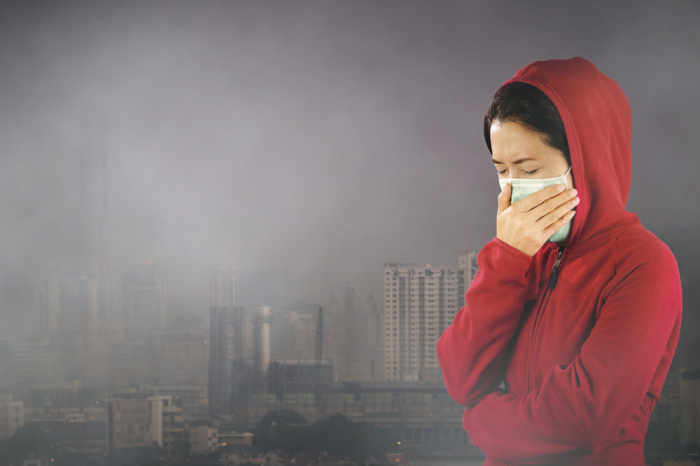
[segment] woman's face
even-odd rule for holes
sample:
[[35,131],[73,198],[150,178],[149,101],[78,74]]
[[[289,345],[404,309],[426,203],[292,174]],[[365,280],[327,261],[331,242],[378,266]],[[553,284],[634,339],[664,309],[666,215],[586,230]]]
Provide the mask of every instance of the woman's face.
[[[504,123],[495,120],[491,126],[490,132],[492,151],[492,160],[499,174],[499,178],[527,178],[540,179],[558,177],[564,175],[569,169],[569,164],[562,153],[548,145],[543,141],[542,135],[514,122],[509,121]],[[573,178],[570,171],[567,176],[567,187],[573,187]]]

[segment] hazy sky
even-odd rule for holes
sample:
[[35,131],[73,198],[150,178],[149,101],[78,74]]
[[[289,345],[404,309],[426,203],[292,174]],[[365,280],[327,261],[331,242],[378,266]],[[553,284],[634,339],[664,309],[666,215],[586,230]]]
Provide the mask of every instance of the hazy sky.
[[[454,266],[459,252],[479,249],[495,235],[496,175],[482,137],[482,117],[496,89],[521,67],[535,60],[583,56],[620,84],[627,94],[633,110],[634,175],[629,205],[647,227],[700,228],[695,190],[700,169],[700,84],[700,1],[657,2],[383,1],[317,1],[5,2],[0,9],[0,266],[2,316],[13,316],[19,299],[13,294],[45,261],[69,265],[79,196],[79,158],[105,150],[109,155],[108,189],[117,267],[125,269],[147,257],[157,257],[169,271],[169,305],[180,299],[197,307],[205,299],[206,273],[228,256],[238,268],[290,268],[297,298],[324,300],[331,280],[352,280],[368,290],[380,292],[383,262],[404,262]],[[163,245],[154,246],[152,231],[161,221],[164,227]]]

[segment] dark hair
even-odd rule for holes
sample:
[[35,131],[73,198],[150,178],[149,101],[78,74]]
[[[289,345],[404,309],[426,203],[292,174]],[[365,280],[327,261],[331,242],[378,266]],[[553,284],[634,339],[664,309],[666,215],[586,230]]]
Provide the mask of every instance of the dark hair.
[[570,155],[564,125],[556,108],[548,97],[539,89],[532,85],[520,82],[513,82],[500,88],[496,93],[484,118],[484,135],[488,149],[492,153],[490,134],[491,125],[494,121],[505,122],[514,122],[522,125],[538,133],[542,134],[544,142],[549,146],[560,151],[570,165]]

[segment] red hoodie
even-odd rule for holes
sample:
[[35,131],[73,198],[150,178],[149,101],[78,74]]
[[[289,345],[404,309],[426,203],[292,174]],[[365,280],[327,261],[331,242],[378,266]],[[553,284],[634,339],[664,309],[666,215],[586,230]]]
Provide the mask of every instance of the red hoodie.
[[[486,453],[486,465],[521,464],[644,465],[643,444],[651,412],[657,402],[676,347],[680,329],[682,300],[679,274],[675,258],[666,245],[642,227],[636,215],[625,210],[632,176],[631,135],[632,126],[630,106],[622,89],[587,60],[576,58],[533,63],[519,71],[507,84],[516,80],[536,86],[552,100],[563,121],[569,145],[575,187],[581,200],[574,218],[567,248],[547,242],[532,258],[497,239],[488,242],[478,255],[479,271],[466,294],[466,303],[438,341],[437,352],[447,389],[455,400],[466,407],[462,422],[474,444]],[[551,289],[550,280],[558,252],[562,252],[556,285]]]

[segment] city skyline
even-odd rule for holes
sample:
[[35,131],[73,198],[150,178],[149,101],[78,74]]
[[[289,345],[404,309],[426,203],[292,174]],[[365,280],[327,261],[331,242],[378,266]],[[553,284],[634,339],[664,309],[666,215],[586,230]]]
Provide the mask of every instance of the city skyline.
[[[519,67],[534,59],[583,54],[621,84],[631,100],[634,122],[635,173],[629,207],[676,252],[688,289],[699,281],[697,253],[688,247],[700,227],[700,219],[687,214],[682,190],[663,189],[664,184],[680,186],[698,162],[689,133],[660,131],[658,123],[681,115],[690,99],[679,100],[670,90],[686,82],[697,56],[690,53],[697,33],[688,30],[669,37],[652,27],[649,37],[659,40],[643,53],[667,65],[666,73],[634,74],[645,56],[602,47],[614,38],[642,40],[634,25],[655,15],[660,25],[691,20],[697,12],[686,3],[673,10],[646,3],[628,18],[623,7],[607,9],[608,19],[593,19],[594,7],[513,7],[532,25],[546,25],[552,29],[539,35],[489,3],[446,2],[431,9],[421,4],[312,2],[295,5],[214,2],[198,8],[187,2],[169,4],[162,16],[157,3],[96,5],[78,2],[47,8],[2,6],[7,38],[0,46],[9,75],[4,87],[1,125],[0,196],[5,189],[0,251],[0,336],[20,342],[26,337],[80,338],[79,350],[92,357],[91,367],[100,368],[106,341],[125,341],[117,352],[119,371],[144,373],[141,357],[151,333],[205,324],[211,305],[245,307],[246,336],[251,332],[257,307],[269,306],[283,317],[272,323],[273,350],[311,358],[317,306],[327,306],[329,332],[344,336],[328,346],[345,369],[362,366],[363,377],[378,373],[376,358],[361,354],[346,341],[362,328],[343,316],[348,296],[337,298],[351,283],[359,299],[382,304],[385,292],[382,263],[436,264],[437,268],[464,269],[457,256],[464,250],[476,251],[494,235],[493,209],[498,188],[480,133],[480,119],[493,91]],[[688,295],[679,357],[691,362],[700,326],[693,297]],[[595,38],[575,29],[558,44],[546,39],[567,25],[596,25],[604,33]],[[488,32],[477,18],[511,26],[493,41],[472,34]],[[683,170],[660,169],[658,153],[663,148],[666,162]],[[532,48],[512,40],[523,33],[537,42]],[[692,110],[676,123],[690,126],[698,114]],[[282,321],[296,332],[293,338],[277,333]],[[211,287],[229,290],[215,298]],[[354,330],[340,330],[346,320]],[[79,371],[69,363],[66,374]]]

